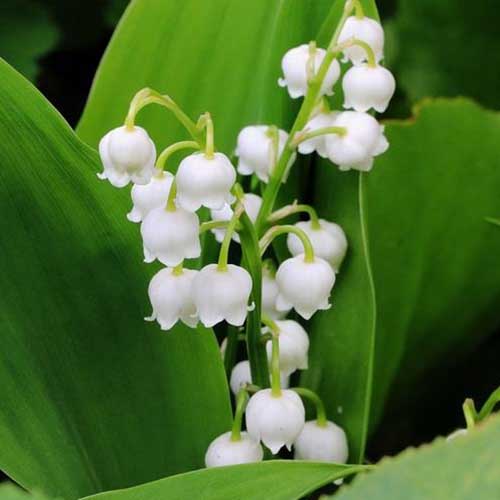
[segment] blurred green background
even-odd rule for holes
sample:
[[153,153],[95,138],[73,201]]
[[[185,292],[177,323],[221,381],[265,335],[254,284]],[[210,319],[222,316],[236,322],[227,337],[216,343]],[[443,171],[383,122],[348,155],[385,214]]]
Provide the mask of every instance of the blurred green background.
[[[499,109],[500,38],[498,34],[500,15],[497,0],[480,0],[471,3],[460,0],[380,0],[378,4],[386,32],[386,63],[395,74],[398,82],[397,95],[384,118],[406,118],[411,116],[412,106],[425,97],[465,95],[492,109]],[[83,109],[96,69],[114,28],[127,4],[128,0],[88,0],[84,2],[68,2],[64,0],[2,0],[0,7],[0,55],[34,83],[71,124],[75,126]],[[387,453],[395,453],[407,445],[418,444],[463,425],[460,406],[464,396],[472,396],[482,402],[493,385],[499,385],[500,369],[496,355],[500,348],[500,336],[494,335],[464,361],[430,375],[427,380],[433,380],[432,387],[422,387],[419,394],[409,394],[405,413],[412,417],[403,419],[398,416],[401,409],[389,402],[384,424],[372,441],[369,450],[369,457],[374,460]],[[421,414],[421,407],[426,407],[426,417]],[[451,387],[447,381],[455,380]]]

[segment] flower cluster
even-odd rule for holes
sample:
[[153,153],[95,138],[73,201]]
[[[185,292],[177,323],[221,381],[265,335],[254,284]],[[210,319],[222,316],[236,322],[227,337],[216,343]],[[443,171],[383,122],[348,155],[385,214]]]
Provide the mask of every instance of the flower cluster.
[[[148,291],[153,313],[147,320],[157,321],[162,330],[170,330],[179,320],[192,328],[200,323],[209,328],[224,321],[235,327],[221,347],[223,358],[230,347],[233,353],[239,336],[245,338],[250,356],[234,365],[229,382],[237,404],[232,429],[211,442],[205,457],[207,467],[258,461],[263,459],[262,443],[275,455],[285,445],[300,459],[345,462],[349,456],[345,431],[327,419],[322,400],[308,388],[289,387],[291,374],[308,368],[309,335],[299,319],[308,320],[318,311],[330,309],[330,296],[349,246],[342,226],[319,217],[314,207],[296,202],[274,210],[277,194],[298,154],[316,153],[344,170],[370,171],[375,158],[389,148],[383,128],[369,111],[384,112],[396,88],[393,75],[379,64],[383,56],[384,34],[379,22],[365,16],[359,2],[347,0],[341,20],[327,49],[319,48],[314,41],[291,49],[282,58],[283,77],[278,82],[293,99],[305,97],[290,134],[274,125],[248,125],[239,132],[235,147],[236,168],[228,156],[216,150],[212,117],[206,112],[194,123],[170,97],[145,88],[132,99],[124,125],[107,133],[98,146],[105,171],[98,176],[121,188],[132,182],[132,208],[127,218],[140,225],[145,263],[159,261],[164,267],[152,277]],[[173,112],[191,138],[171,145],[157,155],[155,145],[145,130],[134,123],[141,108],[155,102]],[[220,245],[219,260],[198,270],[185,267],[185,261],[201,257],[200,234],[210,230]],[[279,235],[285,235],[290,257],[277,264],[270,245]],[[329,99],[342,75],[343,110],[331,110]],[[173,154],[186,149],[195,150],[180,161],[175,174],[165,169]],[[244,265],[229,262],[230,243],[241,244]],[[316,419],[306,422],[303,397],[316,405]],[[308,218],[293,225],[278,223],[293,214],[306,214]],[[345,71],[337,58],[352,65]],[[246,432],[240,430],[245,413]],[[203,222],[205,213],[210,213],[210,220]],[[241,333],[247,321],[246,335]],[[249,335],[256,327],[258,335]],[[250,183],[245,176],[254,176]]]

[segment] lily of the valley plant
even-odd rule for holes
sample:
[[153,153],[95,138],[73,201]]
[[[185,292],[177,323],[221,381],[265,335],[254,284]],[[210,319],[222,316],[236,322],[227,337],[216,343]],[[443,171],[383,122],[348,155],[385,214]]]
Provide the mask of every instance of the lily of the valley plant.
[[[308,368],[309,341],[306,323],[285,318],[292,310],[305,321],[319,311],[331,308],[330,296],[348,248],[347,238],[338,222],[322,219],[313,207],[299,202],[276,208],[277,195],[298,155],[316,153],[342,170],[371,171],[375,158],[389,148],[383,128],[372,113],[385,111],[395,90],[394,77],[380,64],[384,54],[384,32],[378,21],[366,17],[359,2],[348,0],[328,46],[322,49],[313,41],[290,49],[282,58],[283,77],[277,82],[294,99],[304,98],[292,129],[288,132],[273,124],[247,124],[239,133],[235,147],[236,167],[229,157],[217,150],[213,122],[209,112],[192,121],[170,97],[149,89],[140,90],[133,98],[123,126],[106,133],[99,148],[104,170],[100,177],[120,189],[132,183],[132,207],[127,219],[140,225],[145,262],[158,261],[165,266],[152,278],[148,292],[152,307],[151,321],[156,320],[162,330],[170,330],[178,320],[193,328],[200,322],[208,328],[225,321],[232,326],[221,353],[234,352],[235,344],[244,336],[249,359],[235,364],[229,381],[236,400],[233,427],[210,443],[205,459],[207,467],[262,461],[265,445],[275,455],[285,446],[299,459],[345,463],[349,455],[345,431],[328,419],[322,402],[314,392],[302,387],[288,388],[290,374]],[[187,131],[186,140],[171,145],[158,154],[146,130],[136,125],[136,115],[145,106],[155,103],[171,110]],[[220,245],[219,260],[198,270],[189,268],[189,260],[201,257],[200,233],[211,231]],[[280,263],[273,260],[271,242],[284,234],[291,256]],[[192,150],[178,165],[175,175],[166,170],[171,155],[182,150]],[[342,87],[345,109],[331,109],[328,97]],[[242,245],[242,265],[228,262],[230,245]],[[303,398],[309,399],[316,407],[316,419],[306,422]],[[307,219],[292,225],[286,223],[286,217],[301,213]],[[203,206],[210,210],[211,221],[201,222],[198,213]],[[242,184],[254,187],[245,193]],[[245,414],[246,431],[241,431]],[[255,176],[250,183],[245,176]]]

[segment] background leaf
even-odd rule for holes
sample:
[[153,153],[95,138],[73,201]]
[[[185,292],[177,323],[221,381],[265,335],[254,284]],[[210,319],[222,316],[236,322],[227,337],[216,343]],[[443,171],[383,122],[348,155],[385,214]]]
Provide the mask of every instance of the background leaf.
[[372,473],[356,478],[352,485],[344,487],[334,498],[338,500],[355,500],[367,498],[374,500],[398,500],[403,496],[408,500],[435,499],[460,500],[490,500],[498,497],[500,490],[500,476],[498,472],[498,443],[500,439],[500,417],[494,417],[487,423],[449,442],[439,438],[434,444],[422,446],[419,450],[409,449],[396,458],[383,460]]
[[100,168],[97,154],[80,142],[58,114],[38,92],[6,63],[0,62],[0,195],[1,223],[0,259],[6,264],[0,276],[0,300],[2,349],[0,355],[0,384],[3,390],[0,411],[0,467],[26,488],[40,487],[49,494],[63,496],[68,500],[98,491],[133,485],[202,466],[206,445],[230,425],[230,408],[224,371],[215,339],[209,330],[193,330],[180,326],[164,335],[154,323],[145,323],[142,318],[150,312],[147,297],[147,275],[153,272],[143,264],[138,227],[126,221],[124,210],[118,210],[116,190],[107,183],[98,181],[95,172]]
[[40,492],[28,493],[13,484],[5,482],[0,485],[0,500],[57,500],[55,499],[50,499],[41,493]]
[[[346,229],[351,249],[334,292],[332,310],[316,316],[311,329],[312,342],[310,368],[303,374],[304,382],[318,390],[326,400],[331,417],[347,428],[351,445],[351,462],[361,458],[368,421],[372,426],[379,418],[390,387],[394,395],[390,405],[400,409],[399,418],[404,419],[409,393],[414,397],[417,385],[430,367],[441,365],[443,369],[493,331],[499,322],[497,311],[500,304],[500,270],[497,260],[500,249],[500,233],[484,220],[485,215],[500,212],[500,149],[497,139],[500,129],[500,117],[464,99],[452,101],[441,100],[425,103],[414,122],[389,122],[385,129],[392,148],[377,160],[373,171],[368,174],[342,173],[325,163],[317,167],[315,199],[321,215],[338,222]],[[372,278],[375,294],[371,294]]]
[[337,464],[293,461],[274,460],[268,462],[207,469],[179,475],[126,490],[105,493],[87,498],[90,500],[152,500],[161,498],[163,500],[175,500],[183,498],[203,498],[203,500],[231,500],[235,499],[260,500],[265,496],[266,500],[297,500],[312,491],[341,477],[362,471],[364,466],[335,465]]

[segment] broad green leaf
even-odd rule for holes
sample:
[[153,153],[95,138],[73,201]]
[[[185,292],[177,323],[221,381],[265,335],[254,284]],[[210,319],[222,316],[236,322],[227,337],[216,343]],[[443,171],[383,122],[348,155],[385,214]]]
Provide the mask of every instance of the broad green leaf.
[[28,493],[24,491],[17,486],[11,483],[5,483],[0,484],[0,500],[57,500],[55,499],[50,499],[41,493],[37,492],[32,493]]
[[90,500],[175,500],[187,498],[203,498],[203,500],[232,500],[236,499],[253,500],[297,500],[309,493],[341,477],[363,471],[365,467],[322,463],[276,460],[266,462],[208,469],[175,476],[126,490],[108,492],[87,498]]
[[351,485],[345,487],[336,495],[330,498],[337,500],[357,500],[361,499],[380,500],[415,500],[430,499],[463,500],[492,500],[500,497],[500,475],[498,471],[498,444],[500,440],[500,417],[494,417],[483,425],[470,431],[464,436],[459,436],[448,442],[441,438],[437,439],[432,445],[425,445],[418,449],[408,449],[396,457],[382,460],[372,473],[358,476]]
[[318,390],[326,400],[330,416],[347,429],[351,446],[350,461],[361,460],[368,431],[379,419],[389,388],[400,397],[396,400],[403,404],[417,382],[426,383],[425,374],[428,367],[446,364],[450,352],[455,358],[476,344],[498,325],[500,269],[498,258],[500,251],[500,235],[495,226],[485,221],[485,215],[500,213],[500,144],[500,116],[463,99],[426,102],[411,122],[388,122],[385,130],[392,147],[376,161],[372,172],[360,175],[356,172],[342,173],[326,161],[318,165],[315,198],[320,214],[341,224],[346,230],[350,244],[349,254],[334,290],[332,310],[315,316],[311,330],[312,345],[309,369],[304,376],[304,383]]
[[2,0],[0,7],[0,57],[4,58],[27,78],[34,80],[38,73],[38,59],[50,51],[55,45],[58,39],[58,30],[45,8],[37,2],[32,0]]
[[0,258],[4,264],[0,278],[0,302],[1,322],[0,385],[3,389],[0,410],[0,468],[26,488],[40,487],[49,494],[62,496],[68,500],[94,492],[141,483],[202,466],[206,445],[230,425],[230,409],[223,367],[212,331],[179,326],[165,335],[155,323],[145,323],[143,318],[150,313],[147,295],[147,282],[154,270],[142,262],[141,242],[137,227],[124,218],[126,189],[121,192],[95,177],[100,164],[96,153],[79,141],[51,104],[5,62],[0,62],[0,189],[1,231]]

